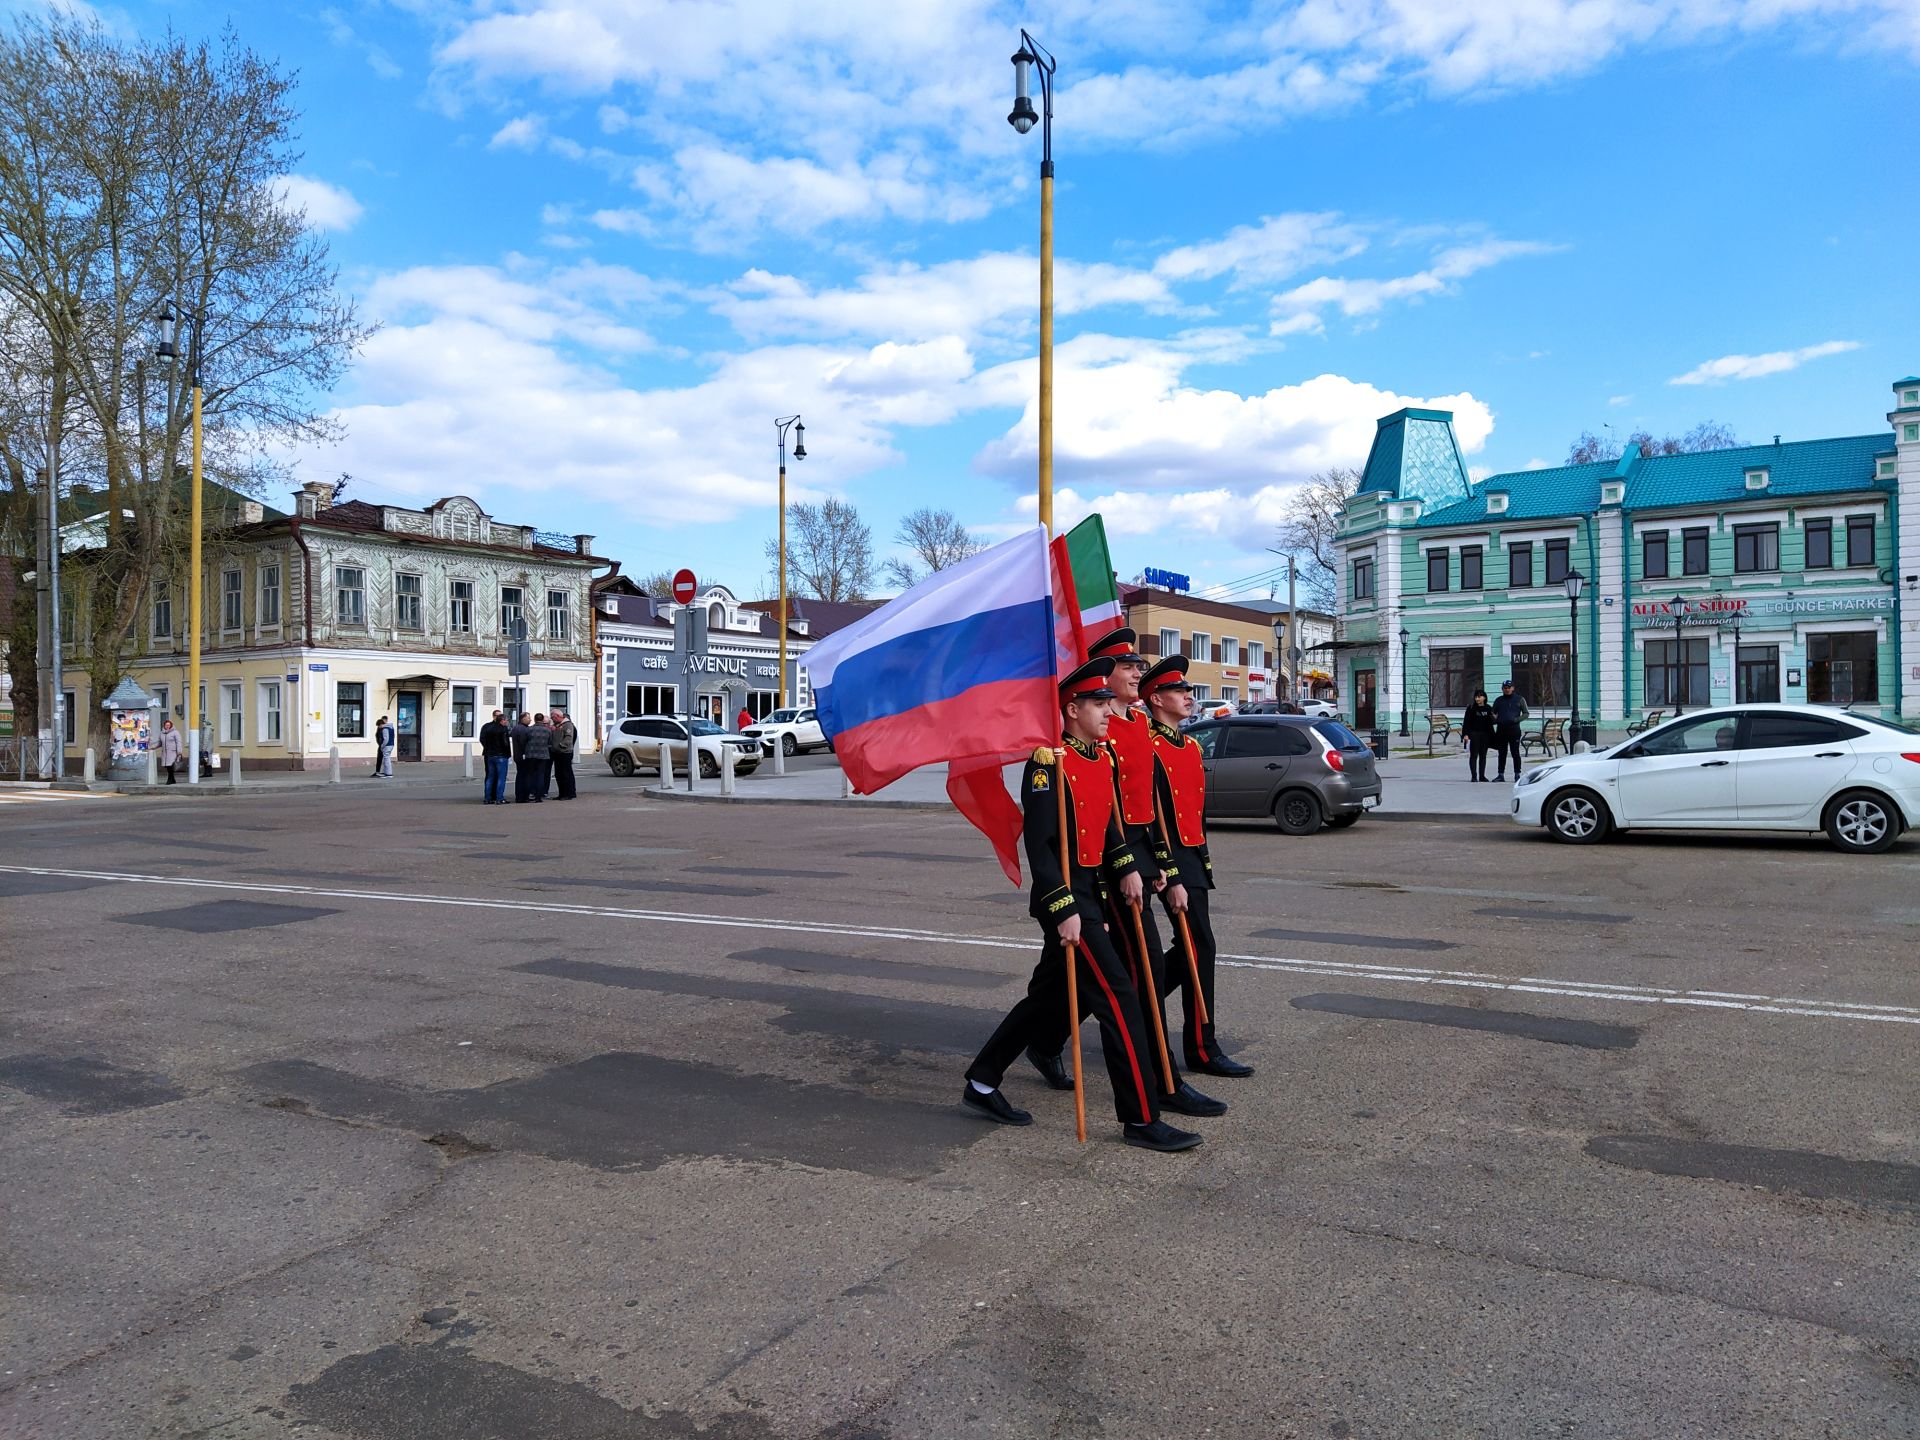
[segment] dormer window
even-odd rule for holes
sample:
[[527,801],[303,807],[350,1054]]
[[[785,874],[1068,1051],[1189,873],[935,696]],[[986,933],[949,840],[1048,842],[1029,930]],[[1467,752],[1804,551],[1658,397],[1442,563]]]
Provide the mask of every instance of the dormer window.
[[1770,482],[1770,472],[1769,467],[1762,467],[1749,468],[1745,472],[1745,488],[1751,491],[1766,490]]
[[710,630],[721,630],[725,628],[726,614],[724,605],[718,602],[714,602],[708,608],[708,625]]
[[1881,457],[1877,463],[1877,478],[1893,478],[1896,473],[1896,463],[1893,457]]
[[1601,501],[1602,505],[1615,505],[1623,502],[1624,494],[1624,485],[1620,482],[1607,482],[1602,485]]
[[1488,490],[1487,495],[1487,513],[1492,514],[1502,514],[1507,512],[1509,501],[1509,492],[1502,490]]
[[1920,408],[1920,389],[1907,389],[1902,392],[1901,399],[1902,408]]

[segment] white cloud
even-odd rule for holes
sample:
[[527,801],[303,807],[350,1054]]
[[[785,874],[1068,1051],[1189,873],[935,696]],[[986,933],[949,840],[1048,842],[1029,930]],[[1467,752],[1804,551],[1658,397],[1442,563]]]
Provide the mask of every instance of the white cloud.
[[1809,361],[1859,349],[1859,342],[1834,340],[1795,349],[1771,352],[1757,355],[1733,354],[1704,362],[1693,369],[1668,381],[1672,385],[1720,384],[1730,380],[1747,380],[1790,371]]
[[1630,394],[1608,396],[1607,404],[1611,407],[1620,407],[1632,403],[1634,396]]
[[1489,239],[1447,248],[1439,253],[1430,267],[1412,274],[1384,279],[1319,277],[1273,298],[1271,333],[1277,336],[1322,330],[1325,312],[1333,309],[1350,318],[1376,315],[1388,305],[1454,291],[1456,282],[1509,258],[1550,253],[1559,247],[1537,242]]
[[[1030,255],[994,253],[928,266],[904,264],[868,271],[847,288],[815,289],[793,277],[752,269],[713,297],[712,306],[750,340],[787,335],[853,335],[920,339],[945,335],[1026,334],[1037,317],[1036,260]],[[1110,305],[1134,305],[1155,313],[1171,313],[1181,308],[1169,288],[1154,275],[1120,266],[1057,260],[1055,312],[1063,317]]]
[[[1461,448],[1469,454],[1482,450],[1494,424],[1490,407],[1469,393],[1416,398],[1329,373],[1252,395],[1186,384],[1184,372],[1206,356],[1163,345],[1104,336],[1082,336],[1061,346],[1056,356],[1055,474],[1062,486],[1106,496],[1223,494],[1256,504],[1252,526],[1244,510],[1234,529],[1230,507],[1188,498],[1181,524],[1202,529],[1218,516],[1222,535],[1249,546],[1265,543],[1261,509],[1317,471],[1363,462],[1380,416],[1407,405],[1451,410]],[[1037,429],[1033,360],[984,371],[977,384],[983,401],[1023,406],[1022,419],[976,457],[976,469],[1013,480],[1033,474]],[[1129,525],[1125,512],[1108,524]]]
[[279,178],[274,184],[276,198],[284,208],[303,212],[309,224],[321,230],[344,231],[351,228],[364,215],[364,207],[347,189],[310,176],[291,174]]
[[1175,281],[1209,279],[1231,272],[1234,287],[1282,280],[1310,266],[1335,263],[1361,253],[1369,243],[1362,228],[1335,212],[1297,212],[1263,218],[1258,226],[1238,226],[1216,241],[1179,247],[1161,256],[1154,266],[1154,274]]
[[547,124],[545,117],[537,114],[526,114],[506,122],[493,134],[488,143],[490,149],[515,149],[531,151],[537,148],[546,136]]

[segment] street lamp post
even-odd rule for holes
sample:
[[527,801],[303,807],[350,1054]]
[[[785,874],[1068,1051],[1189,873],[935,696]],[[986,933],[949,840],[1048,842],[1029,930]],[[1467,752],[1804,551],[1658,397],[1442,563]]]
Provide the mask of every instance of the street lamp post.
[[1404,624],[1399,631],[1401,658],[1400,688],[1401,692],[1400,724],[1399,735],[1404,738],[1410,737],[1409,713],[1409,674],[1407,666],[1407,652],[1410,632]]
[[[1051,152],[1051,126],[1053,115],[1053,89],[1056,60],[1023,29],[1020,36],[1020,48],[1011,58],[1016,74],[1016,95],[1008,121],[1023,136],[1039,123],[1042,128],[1040,259],[1040,300],[1038,454],[1038,511],[1040,522],[1053,534],[1052,474],[1053,406],[1053,196],[1054,167]],[[1039,74],[1042,104],[1037,114],[1030,93],[1031,73]]]
[[779,460],[778,575],[779,606],[778,623],[779,709],[788,706],[788,599],[786,565],[786,443],[788,427],[794,427],[794,459],[798,461],[807,457],[804,442],[805,426],[800,414],[775,419],[778,436]]
[[1740,612],[1736,610],[1732,613],[1733,649],[1731,664],[1731,676],[1732,680],[1731,695],[1734,703],[1744,703],[1747,697],[1742,694],[1742,674],[1740,656]]
[[1570,615],[1569,674],[1571,739],[1567,742],[1569,750],[1583,739],[1579,714],[1578,677],[1578,622],[1577,605],[1586,577],[1577,570],[1570,570],[1564,580],[1564,591],[1569,601]]
[[1683,708],[1686,670],[1683,657],[1682,626],[1685,604],[1684,599],[1676,594],[1672,602],[1675,627],[1673,678],[1670,697],[1673,702],[1675,717],[1684,714]]
[[[191,332],[187,347],[186,364],[191,393],[190,577],[188,600],[189,675],[185,703],[189,784],[197,784],[200,777],[200,693],[202,610],[202,532],[203,526],[202,443],[201,325],[198,317],[189,317]],[[159,316],[160,337],[156,355],[163,360],[179,360],[176,319],[168,307]]]

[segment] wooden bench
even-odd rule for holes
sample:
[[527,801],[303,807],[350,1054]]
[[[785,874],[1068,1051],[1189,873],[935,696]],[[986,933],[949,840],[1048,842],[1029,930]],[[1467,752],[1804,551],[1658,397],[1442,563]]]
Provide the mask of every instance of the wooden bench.
[[1659,724],[1664,719],[1664,709],[1655,709],[1647,712],[1639,721],[1630,723],[1626,728],[1626,734],[1630,737],[1641,734]]
[[1442,712],[1428,712],[1427,717],[1429,728],[1426,739],[1426,747],[1433,750],[1436,737],[1443,742],[1450,740],[1459,733],[1452,721],[1451,717]]
[[1563,717],[1543,721],[1540,731],[1522,737],[1521,747],[1523,755],[1529,750],[1537,748],[1544,756],[1551,756],[1557,746],[1563,754],[1568,748],[1565,733],[1567,722]]

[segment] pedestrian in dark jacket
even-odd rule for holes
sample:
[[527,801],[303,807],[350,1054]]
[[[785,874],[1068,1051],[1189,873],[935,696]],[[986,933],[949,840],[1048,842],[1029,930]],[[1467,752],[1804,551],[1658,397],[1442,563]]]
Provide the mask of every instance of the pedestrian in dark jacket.
[[577,728],[563,710],[554,710],[550,716],[553,775],[557,789],[557,799],[562,801],[574,799],[577,795],[573,766],[578,740]]
[[1477,690],[1463,714],[1461,732],[1469,753],[1471,781],[1484,782],[1488,779],[1485,774],[1487,751],[1495,743],[1496,731],[1494,711],[1484,690]]
[[1516,692],[1513,680],[1502,682],[1501,695],[1492,705],[1495,728],[1495,743],[1497,768],[1496,781],[1505,780],[1507,761],[1511,756],[1515,777],[1519,777],[1522,767],[1521,751],[1522,723],[1531,714],[1526,700]]
[[504,804],[507,773],[512,755],[512,734],[504,719],[504,712],[496,708],[489,723],[481,727],[479,735],[484,767],[483,804]]
[[530,769],[529,792],[535,803],[542,803],[548,790],[552,766],[551,731],[544,713],[536,713],[528,730],[524,751],[525,755],[524,766]]
[[511,747],[515,770],[515,803],[525,803],[532,799],[531,789],[532,772],[526,757],[526,747],[532,717],[530,713],[522,711],[510,731]]

